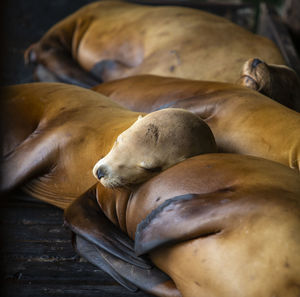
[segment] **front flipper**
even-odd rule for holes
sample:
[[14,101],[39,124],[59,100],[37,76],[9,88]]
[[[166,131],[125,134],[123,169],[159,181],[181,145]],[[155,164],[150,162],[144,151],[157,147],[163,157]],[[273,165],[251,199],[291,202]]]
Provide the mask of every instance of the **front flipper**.
[[134,254],[133,241],[117,227],[111,223],[101,210],[96,200],[96,191],[94,187],[72,203],[65,212],[65,219],[66,223],[76,235],[75,247],[81,255],[94,264],[108,273],[123,286],[132,291],[140,289],[158,296],[180,296],[180,294],[169,277],[159,270],[151,265],[149,261]]
[[135,238],[135,250],[137,255],[141,255],[147,253],[156,248],[166,244],[180,242],[185,240],[217,234],[223,230],[225,226],[226,218],[237,210],[233,205],[234,195],[234,189],[223,189],[219,191],[207,194],[188,194],[175,197],[167,200],[154,210],[138,225]]
[[2,158],[0,166],[1,170],[0,191],[4,192],[9,191],[23,184],[31,179],[42,175],[50,171],[56,164],[60,139],[60,135],[58,133],[44,132],[38,131],[36,130],[12,151],[10,152]]

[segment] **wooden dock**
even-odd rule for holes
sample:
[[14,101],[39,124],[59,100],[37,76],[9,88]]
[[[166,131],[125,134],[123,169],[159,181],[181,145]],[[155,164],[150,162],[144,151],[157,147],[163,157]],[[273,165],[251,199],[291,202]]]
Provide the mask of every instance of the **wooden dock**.
[[72,246],[71,239],[71,231],[63,226],[63,211],[50,205],[35,200],[20,194],[15,194],[5,198],[0,208],[0,222],[2,233],[1,250],[3,274],[2,283],[2,296],[13,297],[40,297],[53,296],[91,297],[95,296],[108,297],[149,297],[150,295],[142,292],[132,293],[120,286],[107,274],[77,255]]

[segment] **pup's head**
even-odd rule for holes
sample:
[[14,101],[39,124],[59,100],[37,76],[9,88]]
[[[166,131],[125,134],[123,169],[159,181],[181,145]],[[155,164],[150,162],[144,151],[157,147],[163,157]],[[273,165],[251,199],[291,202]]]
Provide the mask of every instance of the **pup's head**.
[[194,114],[188,111],[181,109],[166,109],[151,113],[144,117],[139,117],[137,121],[129,128],[119,135],[114,145],[108,154],[104,158],[100,159],[94,167],[93,172],[94,176],[106,187],[122,187],[140,183],[148,179],[163,170],[187,158],[203,153],[216,152],[216,144],[212,133],[207,124]]
[[286,106],[296,110],[300,112],[300,102],[299,98],[300,94],[300,80],[295,71],[292,69],[284,65],[278,65],[268,64],[256,58],[255,59],[251,59],[244,63],[241,76],[237,83],[249,88],[257,91],[273,99]]

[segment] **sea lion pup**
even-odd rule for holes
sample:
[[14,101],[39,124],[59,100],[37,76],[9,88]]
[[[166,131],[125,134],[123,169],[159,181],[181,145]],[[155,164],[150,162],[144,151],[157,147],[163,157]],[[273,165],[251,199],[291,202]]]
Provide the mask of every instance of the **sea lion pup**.
[[93,172],[94,176],[99,179],[104,186],[109,187],[117,187],[128,186],[140,183],[148,179],[152,176],[187,158],[200,154],[207,153],[212,153],[217,151],[215,141],[211,131],[205,122],[195,115],[182,109],[165,109],[163,110],[154,112],[140,118],[129,128],[120,134],[111,150],[105,157],[98,161],[94,167]]
[[241,64],[251,58],[256,57],[272,64],[286,64],[279,50],[273,42],[261,36],[256,35],[233,23],[221,17],[196,9],[172,6],[162,6],[158,7],[128,3],[120,1],[98,1],[85,6],[53,26],[38,42],[29,47],[25,54],[25,60],[39,65],[36,74],[40,80],[49,79],[42,75],[50,76],[51,80],[55,80],[88,86],[94,85],[98,82],[114,80],[120,78],[140,74],[152,74],[202,80],[230,82],[235,82],[239,76]]
[[289,166],[299,171],[300,165],[300,114],[280,104],[255,91],[238,85],[215,82],[207,82],[145,75],[127,78],[98,85],[94,90],[106,95],[123,106],[136,111],[148,112],[169,107],[186,109],[195,113],[207,123],[213,132],[218,148],[222,152],[238,153],[266,158]]
[[[98,255],[97,246],[99,224],[94,206],[98,203],[109,219],[131,237],[135,239],[135,249],[138,254],[148,253],[152,261],[172,278],[183,297],[206,296],[221,297],[244,296],[248,297],[265,296],[278,296],[295,297],[300,295],[300,239],[298,232],[300,225],[300,180],[298,172],[278,163],[255,157],[231,154],[203,154],[183,161],[155,176],[132,192],[104,188],[100,183],[73,203],[65,212],[66,220],[74,231],[88,240],[84,245],[80,236],[77,244],[79,251],[84,254],[86,249],[94,250],[94,255]],[[126,272],[132,269],[108,254],[102,260],[95,256],[90,260],[98,265],[106,261],[111,264],[112,269],[126,279]]]
[[252,89],[256,90],[269,97],[274,99],[280,103],[290,108],[300,112],[300,80],[296,72],[292,69],[284,65],[276,65],[268,64],[258,59],[249,59],[244,65],[242,70],[242,74],[240,79],[237,83]]

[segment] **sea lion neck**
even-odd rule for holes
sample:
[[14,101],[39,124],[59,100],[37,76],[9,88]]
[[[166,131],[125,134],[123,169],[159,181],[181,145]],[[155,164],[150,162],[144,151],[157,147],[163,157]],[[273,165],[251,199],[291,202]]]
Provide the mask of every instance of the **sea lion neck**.
[[131,190],[123,188],[116,189],[106,188],[99,182],[96,187],[96,193],[97,201],[100,207],[105,214],[109,219],[114,224],[119,227],[126,232],[126,214],[128,202],[133,192]]

